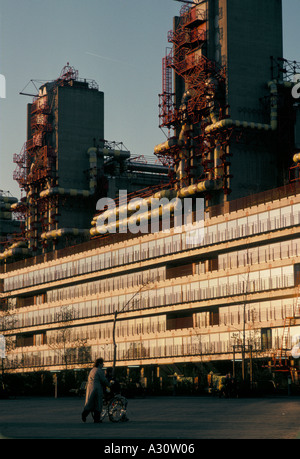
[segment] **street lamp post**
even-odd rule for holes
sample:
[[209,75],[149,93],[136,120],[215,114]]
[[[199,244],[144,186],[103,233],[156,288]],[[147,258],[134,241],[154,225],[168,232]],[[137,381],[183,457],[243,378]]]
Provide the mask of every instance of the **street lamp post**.
[[246,287],[245,291],[243,307],[243,335],[242,356],[242,379],[244,383],[245,381],[245,362],[246,342],[246,304],[248,293],[249,282],[250,276],[250,269],[249,254],[249,250],[247,246],[246,256],[247,264],[248,268],[247,273]]
[[252,387],[253,379],[253,347],[252,345],[248,345],[246,346],[244,342],[242,345],[233,345],[233,376],[235,379],[236,375],[236,354],[239,350],[240,351],[242,355],[242,381],[245,382],[246,376],[246,367],[245,362],[246,356],[246,352],[249,352],[249,373],[250,387]]
[[116,329],[116,325],[118,314],[124,312],[128,305],[129,305],[136,295],[138,295],[148,283],[148,282],[143,284],[137,292],[131,297],[120,311],[115,310],[114,314],[113,329],[113,352],[114,350],[113,358],[113,362],[112,377],[116,376],[115,375],[116,357],[117,351],[117,347],[115,335]]
[[58,397],[58,375],[59,371],[55,370],[50,372],[53,373],[53,377],[54,393],[54,398],[57,399]]

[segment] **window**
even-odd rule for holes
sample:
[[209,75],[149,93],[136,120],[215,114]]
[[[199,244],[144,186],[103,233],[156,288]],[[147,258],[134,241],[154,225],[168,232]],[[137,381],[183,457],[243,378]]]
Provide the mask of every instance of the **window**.
[[272,332],[271,328],[264,328],[266,329],[261,329],[261,344],[262,350],[272,349]]

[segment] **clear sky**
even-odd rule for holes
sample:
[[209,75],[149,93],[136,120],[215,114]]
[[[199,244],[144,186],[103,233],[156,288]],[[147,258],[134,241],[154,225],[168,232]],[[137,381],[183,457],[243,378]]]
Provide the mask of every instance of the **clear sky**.
[[[79,77],[95,80],[105,95],[105,138],[110,141],[123,142],[134,156],[142,155],[151,156],[155,145],[165,140],[163,132],[159,129],[158,106],[162,83],[161,63],[167,46],[167,32],[172,29],[172,18],[180,12],[181,4],[172,0],[0,0],[0,73],[6,77],[6,99],[0,99],[0,189],[11,192],[14,196],[20,197],[19,185],[12,178],[16,166],[13,162],[13,153],[19,154],[26,139],[26,105],[32,98],[18,94],[32,80],[45,80],[50,81],[58,78],[62,69],[68,62],[79,71]],[[300,0],[283,0],[284,14],[284,58],[300,61]],[[28,85],[27,90],[33,89]]]

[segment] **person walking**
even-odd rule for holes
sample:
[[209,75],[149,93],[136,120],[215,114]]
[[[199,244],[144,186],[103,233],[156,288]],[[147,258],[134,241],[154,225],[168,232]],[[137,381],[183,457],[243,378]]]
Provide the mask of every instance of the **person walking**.
[[88,379],[86,391],[86,395],[84,408],[81,416],[83,422],[86,422],[86,419],[90,412],[92,412],[94,419],[94,423],[99,423],[101,422],[100,418],[102,410],[103,400],[103,389],[105,386],[110,387],[110,383],[106,378],[103,370],[103,366],[104,362],[103,358],[98,358],[95,362],[93,367],[89,374]]

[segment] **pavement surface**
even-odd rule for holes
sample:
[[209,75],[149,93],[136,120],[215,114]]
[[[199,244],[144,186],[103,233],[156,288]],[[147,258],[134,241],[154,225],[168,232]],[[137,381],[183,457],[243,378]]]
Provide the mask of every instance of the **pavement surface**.
[[102,424],[94,424],[92,418],[88,417],[86,423],[81,422],[81,413],[84,401],[82,398],[20,398],[5,400],[0,400],[0,439],[95,439],[102,440],[103,445],[117,444],[113,439],[130,441],[136,439],[158,440],[162,442],[166,439],[180,441],[186,440],[213,439],[300,439],[300,397],[289,397],[236,399],[220,399],[216,397],[153,397],[129,399],[128,408],[128,416],[131,421],[124,423],[112,423],[106,417]]

